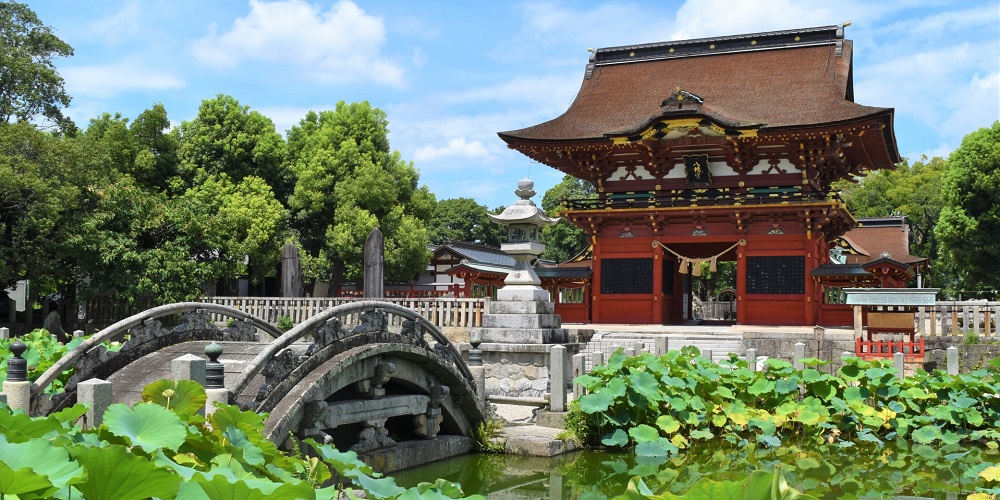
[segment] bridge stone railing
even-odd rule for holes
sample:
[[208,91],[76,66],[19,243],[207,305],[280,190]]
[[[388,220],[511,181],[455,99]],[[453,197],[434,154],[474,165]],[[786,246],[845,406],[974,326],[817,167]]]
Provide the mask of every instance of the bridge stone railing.
[[[290,318],[294,324],[298,324],[332,307],[373,299],[353,297],[324,297],[302,298],[280,297],[231,297],[217,296],[202,298],[202,302],[211,303],[238,309],[273,323],[283,316]],[[481,326],[482,317],[488,308],[489,298],[482,298],[408,297],[410,298],[383,298],[378,301],[394,304],[412,310],[437,328],[473,328]],[[349,324],[359,318],[347,318],[344,322]],[[395,326],[402,321],[402,317],[397,317]]]

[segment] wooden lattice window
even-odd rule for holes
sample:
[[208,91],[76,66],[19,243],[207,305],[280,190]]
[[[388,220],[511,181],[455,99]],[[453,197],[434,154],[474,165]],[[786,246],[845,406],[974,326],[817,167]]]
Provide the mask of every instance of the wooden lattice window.
[[805,256],[760,256],[760,257],[747,257],[746,277],[748,294],[805,294]]
[[601,259],[601,294],[653,294],[653,258],[619,258],[617,259]]

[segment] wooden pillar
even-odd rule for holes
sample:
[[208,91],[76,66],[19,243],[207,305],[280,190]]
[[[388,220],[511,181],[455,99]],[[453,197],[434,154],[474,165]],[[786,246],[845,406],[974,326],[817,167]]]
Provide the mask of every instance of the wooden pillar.
[[601,247],[596,241],[596,235],[595,238],[593,249],[592,290],[591,288],[592,310],[593,323],[601,323],[603,318],[601,313],[602,303],[598,295],[601,288]]
[[654,248],[653,251],[653,283],[652,324],[664,324],[663,311],[664,306],[663,281],[663,257],[662,252]]
[[737,265],[736,288],[736,312],[737,324],[747,324],[746,295],[747,290],[746,283],[747,262],[746,255],[750,243],[748,242],[746,246],[737,246],[736,250],[737,254],[736,265]]

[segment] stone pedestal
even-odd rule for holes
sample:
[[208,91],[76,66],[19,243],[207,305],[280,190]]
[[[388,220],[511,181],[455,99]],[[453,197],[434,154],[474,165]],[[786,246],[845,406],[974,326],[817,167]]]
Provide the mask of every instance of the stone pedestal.
[[[483,315],[482,327],[475,330],[474,335],[478,335],[479,341],[487,343],[536,344],[563,343],[567,341],[567,333],[561,326],[561,319],[554,311],[554,304],[547,301],[548,292],[541,290],[546,296],[546,300],[495,300],[490,303],[490,311]],[[498,290],[498,295],[505,291],[508,287]]]

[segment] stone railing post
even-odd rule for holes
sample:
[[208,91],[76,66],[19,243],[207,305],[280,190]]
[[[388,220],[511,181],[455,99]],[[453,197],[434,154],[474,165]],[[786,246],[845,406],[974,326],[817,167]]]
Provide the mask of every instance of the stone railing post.
[[635,341],[633,345],[634,350],[637,355],[643,353],[645,349],[645,345],[644,342],[640,341]]
[[5,327],[1,327],[3,328],[0,328],[0,339],[5,339],[5,340],[10,338],[10,332],[9,328]]
[[624,349],[624,353],[626,357],[633,357],[637,354],[633,346],[632,348],[626,348]]
[[668,337],[664,336],[660,336],[655,339],[654,344],[654,354],[657,356],[661,356],[665,354],[668,350]]
[[566,364],[567,351],[565,346],[561,345],[554,345],[550,351],[550,365],[549,369],[550,381],[550,411],[555,413],[566,412],[567,383],[566,378]]
[[905,375],[905,355],[901,352],[895,352],[894,355],[894,366],[897,371],[897,377],[902,379]]
[[205,412],[206,416],[212,414],[220,404],[229,404],[229,390],[225,388],[225,382],[224,365],[218,360],[223,352],[223,347],[213,341],[205,347],[204,352],[209,359],[205,364],[205,381],[206,397]]
[[947,369],[947,374],[952,375],[956,375],[959,373],[958,352],[958,347],[952,346],[946,349]]
[[192,354],[186,354],[171,361],[171,378],[174,380],[191,380],[197,382],[203,386],[206,384],[206,360]]
[[798,342],[794,344],[793,361],[793,367],[797,370],[801,370],[805,367],[801,360],[805,357],[805,344],[802,342]]
[[112,402],[113,392],[111,383],[101,379],[94,378],[79,383],[77,387],[77,402],[88,403],[84,428],[95,428],[100,426],[103,421],[103,415]]
[[702,349],[701,354],[702,357],[706,359],[710,362],[714,362],[714,353],[712,349],[706,348],[707,349]]
[[74,330],[72,334],[74,338],[81,338],[85,336],[85,334],[84,330]]
[[595,368],[604,364],[604,352],[596,351],[591,354],[592,358],[591,365],[591,372]]
[[748,365],[748,369],[752,371],[757,371],[757,364],[756,362],[757,358],[756,349],[752,348],[746,349],[746,360]]
[[[586,373],[585,363],[586,361],[586,354],[580,353],[573,355],[571,360],[572,370],[572,379],[574,380],[578,377]],[[582,396],[584,391],[583,386],[573,383],[573,400],[577,399]]]
[[20,356],[27,350],[27,346],[19,340],[15,340],[9,347],[13,357],[8,359],[7,374],[7,378],[2,385],[4,394],[6,395],[8,407],[12,410],[21,410],[26,414],[30,413],[30,389],[31,383],[27,381],[27,361]]

